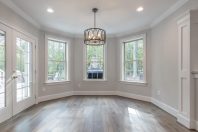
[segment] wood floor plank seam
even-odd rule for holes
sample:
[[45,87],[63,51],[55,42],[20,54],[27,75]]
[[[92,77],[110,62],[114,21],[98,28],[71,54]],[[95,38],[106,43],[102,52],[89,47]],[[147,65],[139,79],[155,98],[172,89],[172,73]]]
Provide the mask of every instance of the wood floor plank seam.
[[3,125],[0,126],[0,132],[196,132],[193,130],[189,130],[177,123],[176,118],[149,102],[142,101],[113,95],[109,96],[75,96],[77,95],[63,98],[40,103],[24,111]]

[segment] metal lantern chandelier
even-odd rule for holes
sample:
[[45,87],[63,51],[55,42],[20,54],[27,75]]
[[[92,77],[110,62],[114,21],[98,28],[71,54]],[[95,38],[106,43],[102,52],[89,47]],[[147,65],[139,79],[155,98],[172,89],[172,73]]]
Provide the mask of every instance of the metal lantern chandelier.
[[93,8],[92,10],[94,13],[94,28],[90,28],[84,31],[84,43],[87,45],[104,45],[106,42],[106,34],[105,30],[104,30],[100,28],[96,28],[96,14],[98,10],[97,8]]

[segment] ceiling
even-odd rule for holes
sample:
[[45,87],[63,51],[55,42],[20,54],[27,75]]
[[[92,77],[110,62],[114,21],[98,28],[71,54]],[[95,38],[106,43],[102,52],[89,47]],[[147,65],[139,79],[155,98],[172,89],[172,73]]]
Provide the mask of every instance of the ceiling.
[[[93,26],[93,14],[90,10],[94,7],[100,8],[97,14],[97,27],[104,28],[108,34],[117,34],[136,31],[142,30],[149,27],[153,21],[159,17],[172,6],[176,3],[182,0],[12,0],[13,3],[22,10],[29,16],[33,18],[37,22],[38,22],[41,28],[47,28],[69,33],[74,34],[82,34],[84,30],[88,28]],[[140,6],[144,6],[144,11],[140,13],[136,12],[136,9]],[[53,8],[55,12],[52,14],[47,13],[46,10],[49,7]]]

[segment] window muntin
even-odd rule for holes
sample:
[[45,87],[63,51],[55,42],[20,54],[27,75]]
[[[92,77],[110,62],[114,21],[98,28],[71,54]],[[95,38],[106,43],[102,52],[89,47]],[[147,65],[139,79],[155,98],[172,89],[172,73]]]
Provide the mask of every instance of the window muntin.
[[145,51],[144,50],[144,39],[143,37],[141,38],[135,39],[131,41],[124,42],[123,51],[124,49],[123,60],[124,58],[123,75],[123,81],[141,82],[145,82],[145,70],[144,59],[145,61],[144,55]]
[[87,45],[86,46],[86,78],[84,79],[93,80],[104,80],[105,77],[104,74],[105,67],[104,62],[104,45],[95,46]]
[[66,42],[50,39],[48,39],[48,44],[47,48],[48,56],[48,62],[47,78],[47,82],[57,82],[66,81],[68,80],[67,73],[67,44]]

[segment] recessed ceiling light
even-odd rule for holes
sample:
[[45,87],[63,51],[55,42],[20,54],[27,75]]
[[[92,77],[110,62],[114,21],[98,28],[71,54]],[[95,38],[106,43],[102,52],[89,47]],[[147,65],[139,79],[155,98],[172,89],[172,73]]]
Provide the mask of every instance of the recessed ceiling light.
[[47,8],[47,12],[50,13],[54,13],[54,10],[51,8]]
[[145,9],[141,6],[137,8],[136,10],[137,12],[141,12]]

